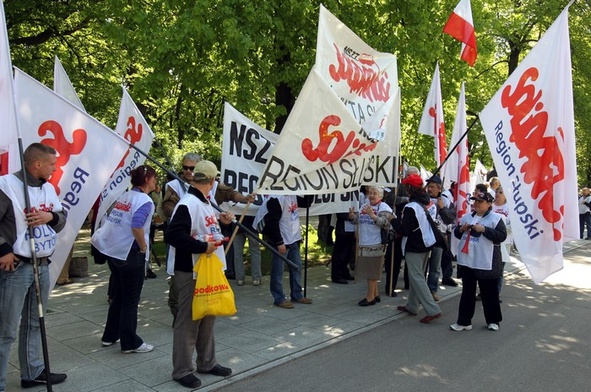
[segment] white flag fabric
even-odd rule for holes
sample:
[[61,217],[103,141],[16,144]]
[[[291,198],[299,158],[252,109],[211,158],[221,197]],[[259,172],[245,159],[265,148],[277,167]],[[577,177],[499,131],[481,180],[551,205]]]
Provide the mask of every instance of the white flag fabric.
[[540,283],[550,275],[563,268],[563,242],[579,238],[577,193],[577,178],[571,64],[568,24],[568,7],[566,7],[481,113],[480,117],[501,183],[505,191],[510,209],[510,219],[515,243],[521,257],[535,283]]
[[65,210],[68,214],[66,226],[58,235],[58,243],[50,265],[50,288],[55,283],[85,219],[100,192],[124,154],[127,146],[111,130],[23,72],[16,68],[15,77],[15,95],[19,119],[22,129],[21,136],[25,147],[37,141],[57,149],[56,170],[48,181],[53,184]]
[[[459,144],[454,150],[449,152],[449,157],[444,168],[444,185],[447,190],[453,180],[456,184],[454,190],[454,199],[457,212],[457,216],[456,223],[458,223],[463,215],[469,212],[468,207],[468,201],[470,194],[470,178],[468,148],[468,140],[467,135],[458,143],[467,130],[465,100],[465,89],[464,82],[462,82],[457,108],[455,120],[450,143],[452,147]],[[454,255],[457,253],[457,248],[459,240],[452,236],[451,241],[451,250]]]
[[2,124],[2,130],[0,133],[0,175],[9,174],[9,146],[17,144],[18,134],[13,93],[13,76],[9,45],[3,2],[4,1],[0,1],[0,103],[0,124]]
[[[221,174],[222,182],[244,194],[251,193],[255,191],[259,178],[272,154],[279,136],[261,127],[242,114],[229,104],[225,102]],[[327,193],[314,195],[314,201],[308,212],[310,216],[314,216],[339,212],[348,212],[350,206],[358,205],[359,189],[350,192],[340,193]],[[256,201],[250,204],[248,211],[244,211],[245,204],[223,203],[220,207],[224,210],[229,210],[238,215],[244,214],[254,216],[263,202],[263,196],[257,195]]]
[[477,159],[472,172],[471,175],[470,179],[471,189],[474,189],[475,185],[481,183],[485,183],[488,170],[482,163],[481,161]]
[[310,73],[288,118],[282,133],[278,139],[274,150],[260,178],[257,194],[308,194],[337,193],[359,188],[363,182],[365,170],[371,164],[370,153],[377,147],[377,142],[370,138],[361,126],[340,101],[339,96],[322,80],[315,67]]
[[54,70],[54,84],[53,88],[55,92],[73,104],[81,110],[86,112],[84,107],[69,78],[58,57],[55,55]]
[[[145,119],[124,87],[123,91],[118,120],[115,132],[142,151],[149,152],[154,138],[154,134]],[[101,219],[108,209],[130,185],[131,181],[130,174],[135,167],[142,165],[147,158],[129,145],[127,151],[117,166],[100,194],[100,204],[97,214],[96,225],[100,225]]]
[[432,81],[419,125],[418,133],[434,137],[434,145],[435,161],[438,166],[442,164],[446,157],[447,152],[446,135],[442,102],[442,98],[440,82],[439,64],[437,62]]

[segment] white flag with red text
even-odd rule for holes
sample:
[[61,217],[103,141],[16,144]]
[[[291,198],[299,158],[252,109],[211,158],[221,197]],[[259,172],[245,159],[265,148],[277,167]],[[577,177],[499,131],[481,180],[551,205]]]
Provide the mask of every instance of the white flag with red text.
[[55,55],[54,70],[54,83],[53,88],[55,92],[66,99],[80,109],[85,112],[86,111],[83,105],[58,57]]
[[[154,134],[141,113],[126,90],[123,86],[123,91],[118,120],[115,132],[120,135],[131,144],[135,146],[140,150],[147,153],[150,149],[154,138]],[[99,225],[102,218],[109,208],[129,186],[131,182],[130,174],[133,169],[145,163],[146,157],[129,145],[127,151],[117,166],[100,194],[100,204],[97,214],[96,225]]]
[[9,174],[9,147],[12,145],[16,146],[18,135],[13,93],[13,75],[9,45],[3,2],[0,0],[0,103],[0,124],[2,124],[2,129],[0,132],[0,175]]
[[[455,120],[450,143],[452,147],[459,144],[454,150],[449,152],[449,157],[444,167],[444,185],[446,189],[450,186],[451,182],[455,182],[454,193],[453,195],[457,212],[457,217],[456,222],[459,222],[462,216],[469,212],[468,207],[468,200],[470,193],[470,175],[469,168],[468,143],[467,134],[460,142],[460,138],[467,132],[465,100],[465,93],[464,82],[462,82],[457,108]],[[459,241],[452,235],[451,242],[451,252],[456,255],[457,247]]]
[[577,178],[571,64],[568,24],[568,6],[560,15],[482,111],[480,117],[494,161],[498,176],[505,191],[510,209],[510,219],[515,243],[522,260],[535,282],[539,283],[563,267],[563,242],[579,238],[577,192]]
[[474,66],[477,55],[477,50],[474,23],[473,22],[470,0],[461,0],[456,7],[448,19],[443,31],[461,42],[462,42],[461,57],[462,60],[467,62],[470,66]]
[[48,181],[53,184],[65,210],[68,215],[66,226],[58,235],[58,243],[50,265],[50,288],[55,283],[85,219],[96,199],[127,149],[126,144],[115,134],[99,122],[79,109],[63,98],[20,70],[16,69],[15,76],[15,95],[22,140],[25,147],[37,141],[57,149],[56,169]]
[[442,98],[440,81],[439,64],[437,63],[427,98],[425,102],[423,113],[419,125],[418,132],[422,134],[434,137],[434,145],[435,161],[438,166],[442,164],[446,157],[447,153],[446,135],[442,102]]

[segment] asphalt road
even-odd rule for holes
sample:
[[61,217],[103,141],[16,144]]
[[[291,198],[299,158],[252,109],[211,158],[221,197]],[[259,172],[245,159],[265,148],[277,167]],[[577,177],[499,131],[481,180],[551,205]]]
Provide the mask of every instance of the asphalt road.
[[420,324],[417,317],[407,316],[276,367],[218,389],[225,392],[240,391],[336,391],[533,391],[591,391],[591,349],[590,345],[591,305],[591,243],[565,254],[565,268],[537,287],[526,274],[518,273],[508,277],[502,293],[504,320],[498,333],[486,330],[482,309],[478,306],[471,331],[452,332],[448,325],[456,321],[459,296],[442,303],[443,317],[429,325]]

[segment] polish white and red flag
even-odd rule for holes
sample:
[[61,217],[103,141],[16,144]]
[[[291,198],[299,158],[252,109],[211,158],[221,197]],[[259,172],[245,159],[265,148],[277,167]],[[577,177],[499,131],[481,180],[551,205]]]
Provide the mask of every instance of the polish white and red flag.
[[438,166],[443,163],[447,155],[446,133],[445,129],[440,80],[439,65],[437,62],[427,99],[426,99],[423,112],[419,125],[418,132],[422,134],[434,137],[434,145],[435,161]]
[[[444,185],[446,189],[450,186],[451,182],[455,182],[454,197],[457,213],[457,218],[456,222],[459,222],[462,216],[468,213],[468,200],[470,193],[470,180],[468,148],[468,139],[465,135],[467,130],[465,100],[465,93],[464,82],[462,82],[460,94],[457,107],[456,115],[450,144],[452,147],[457,145],[454,150],[449,152],[449,157],[445,165],[443,174],[444,180]],[[455,255],[459,241],[452,235],[451,244],[451,250]]]
[[0,132],[0,175],[9,174],[9,147],[12,145],[16,146],[18,134],[15,111],[13,88],[13,75],[5,16],[3,2],[0,0],[0,103],[0,124],[2,124],[2,129]]
[[568,5],[483,110],[480,117],[494,161],[498,176],[505,191],[510,209],[510,219],[514,240],[523,262],[536,283],[540,283],[553,273],[563,268],[563,245],[565,241],[579,239],[577,191],[577,174],[574,123],[571,60],[568,25]]
[[37,141],[57,149],[56,169],[48,180],[54,187],[64,209],[68,214],[66,225],[58,235],[56,250],[51,258],[50,271],[50,287],[55,283],[85,219],[93,204],[109,178],[127,150],[127,146],[118,135],[53,91],[18,69],[15,69],[15,100],[19,124],[22,131],[20,135],[25,147]]
[[470,66],[474,66],[477,56],[477,51],[475,31],[472,15],[470,0],[461,0],[455,8],[444,27],[443,32],[462,42],[461,57],[462,60],[467,62]]

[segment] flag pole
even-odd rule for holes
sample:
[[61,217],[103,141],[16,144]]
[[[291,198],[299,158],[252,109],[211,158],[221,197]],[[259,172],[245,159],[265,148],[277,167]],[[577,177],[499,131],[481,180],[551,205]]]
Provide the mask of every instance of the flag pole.
[[449,151],[446,157],[439,167],[433,172],[432,176],[436,175],[442,168],[455,150],[460,144],[468,134],[469,132],[480,118],[477,114],[476,117],[467,129],[460,137],[456,144]]
[[[232,222],[236,224],[239,228],[243,230],[265,247],[280,258],[291,267],[298,271],[299,271],[298,266],[288,259],[283,255],[275,248],[270,245],[262,239],[246,226],[237,220],[235,218]],[[163,170],[173,178],[179,181],[184,187],[185,182],[175,173],[163,165],[154,158],[130,142],[122,136],[114,132],[115,134],[128,144],[128,146],[134,149],[156,165]],[[225,212],[216,204],[211,202],[211,206],[219,212]]]
[[[52,392],[51,376],[50,367],[48,347],[45,324],[44,309],[40,285],[39,268],[38,261],[35,250],[36,248],[33,226],[28,225],[29,241],[31,252],[31,260],[33,265],[34,279],[34,286],[38,309],[40,330],[44,365],[46,377],[46,388],[48,392]],[[22,171],[23,175],[24,194],[26,210],[27,212],[31,212],[31,207],[28,189],[27,172],[24,160],[24,156],[22,138],[18,137],[18,145]]]

